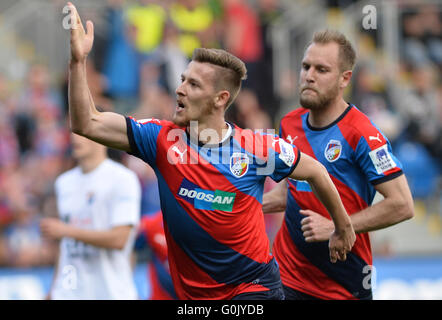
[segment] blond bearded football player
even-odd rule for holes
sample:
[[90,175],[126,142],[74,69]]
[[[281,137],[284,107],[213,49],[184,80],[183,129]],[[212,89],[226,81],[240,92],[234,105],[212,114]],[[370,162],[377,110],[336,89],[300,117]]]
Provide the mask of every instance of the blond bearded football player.
[[[288,191],[286,180],[264,196],[263,205],[264,212],[276,212],[286,209],[284,222],[274,242],[273,252],[280,266],[286,299],[372,299],[371,285],[365,279],[371,273],[372,257],[368,232],[393,225],[413,216],[413,203],[410,191],[399,162],[392,153],[390,143],[374,124],[355,106],[343,100],[343,92],[350,82],[356,53],[349,41],[339,32],[326,30],[315,34],[303,57],[300,75],[300,103],[302,107],[291,112],[282,119],[280,127],[280,136],[295,143],[301,151],[318,160],[326,167],[339,193],[357,234],[356,244],[345,260],[332,265],[324,256],[327,252],[327,240],[334,229],[328,213],[312,191],[311,185],[300,179],[288,179]],[[371,206],[376,190],[385,197],[383,201]]]

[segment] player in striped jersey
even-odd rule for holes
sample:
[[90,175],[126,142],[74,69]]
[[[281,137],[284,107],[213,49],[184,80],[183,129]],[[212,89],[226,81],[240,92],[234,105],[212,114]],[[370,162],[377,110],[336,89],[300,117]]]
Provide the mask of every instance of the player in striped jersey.
[[249,130],[243,130],[223,120],[225,111],[239,92],[246,70],[242,61],[223,50],[207,49],[196,49],[192,60],[182,75],[182,84],[176,89],[177,105],[173,122],[155,119],[138,121],[110,112],[98,113],[88,92],[84,67],[86,57],[92,46],[93,24],[87,21],[88,33],[84,32],[75,7],[71,7],[77,18],[77,28],[71,29],[71,54],[69,92],[69,106],[73,131],[108,146],[124,150],[144,160],[154,169],[159,182],[160,198],[167,244],[170,270],[176,293],[179,299],[279,299],[283,297],[278,265],[269,251],[269,242],[266,235],[261,203],[265,177],[269,176],[278,182],[287,176],[309,181],[333,218],[337,230],[330,236],[330,259],[334,262],[345,259],[355,240],[354,231],[336,190],[324,167],[311,157],[301,154],[296,147],[287,143],[274,134],[254,133]]
[[[300,101],[302,107],[287,114],[280,122],[280,136],[298,147],[304,153],[320,161],[327,169],[350,216],[357,235],[357,240],[346,261],[332,264],[327,259],[327,240],[333,228],[329,215],[313,193],[310,185],[304,181],[288,179],[288,196],[286,181],[264,195],[263,205],[264,212],[276,212],[286,207],[285,220],[274,242],[273,252],[280,266],[281,276],[287,299],[372,299],[372,294],[370,282],[372,257],[368,232],[393,225],[413,216],[413,204],[411,194],[399,162],[392,153],[389,141],[369,119],[355,106],[344,101],[342,93],[350,82],[355,56],[352,46],[342,33],[328,30],[316,33],[311,44],[306,49],[300,74]],[[380,192],[385,199],[371,206],[376,191]]]

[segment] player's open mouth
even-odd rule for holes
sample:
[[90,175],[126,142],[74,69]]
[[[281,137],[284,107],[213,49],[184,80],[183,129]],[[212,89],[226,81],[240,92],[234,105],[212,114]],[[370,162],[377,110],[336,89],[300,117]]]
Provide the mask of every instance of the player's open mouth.
[[185,106],[182,102],[178,101],[177,102],[176,111],[178,112],[182,111],[185,107]]

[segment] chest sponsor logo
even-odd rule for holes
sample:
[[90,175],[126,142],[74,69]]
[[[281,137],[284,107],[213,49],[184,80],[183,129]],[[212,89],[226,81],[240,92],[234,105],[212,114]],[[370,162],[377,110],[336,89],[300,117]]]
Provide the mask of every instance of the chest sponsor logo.
[[222,211],[231,212],[232,211],[236,195],[237,194],[218,190],[206,190],[198,188],[188,188],[181,186],[179,190],[178,195],[185,200],[193,205],[196,209],[207,210],[218,210]]
[[330,162],[334,162],[334,161],[338,160],[341,155],[342,151],[342,145],[340,141],[338,140],[333,140],[333,139],[329,141],[325,149],[324,154],[325,158]]
[[374,166],[378,174],[383,174],[383,173],[396,167],[396,163],[395,162],[392,158],[387,146],[388,145],[384,145],[372,151],[369,154],[369,155]]
[[236,153],[233,153],[230,159],[230,170],[235,177],[239,178],[245,175],[247,172],[249,168],[249,162],[250,162],[249,158],[247,154],[235,152]]

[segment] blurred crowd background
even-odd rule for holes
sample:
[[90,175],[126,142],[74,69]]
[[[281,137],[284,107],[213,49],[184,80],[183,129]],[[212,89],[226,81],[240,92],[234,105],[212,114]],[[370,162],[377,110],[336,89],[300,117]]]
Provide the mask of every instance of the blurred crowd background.
[[[402,162],[415,199],[416,218],[409,222],[405,233],[400,231],[373,237],[375,254],[388,256],[406,254],[442,254],[442,183],[441,174],[442,142],[441,135],[442,113],[442,5],[440,1],[262,0],[93,0],[74,1],[84,22],[89,19],[95,23],[95,41],[93,51],[88,61],[88,83],[96,104],[105,110],[111,110],[140,119],[153,117],[170,120],[175,107],[175,89],[195,47],[225,48],[246,62],[248,77],[234,105],[228,110],[228,119],[245,128],[278,128],[281,117],[290,110],[299,107],[297,86],[300,63],[305,46],[315,31],[327,27],[342,30],[354,43],[358,57],[352,83],[346,94],[348,101],[356,105],[372,119],[392,142],[394,152]],[[69,58],[69,31],[63,28],[63,22],[69,22],[65,1],[53,0],[24,1],[1,0],[0,8],[0,266],[24,268],[53,265],[55,244],[47,242],[40,237],[39,222],[40,217],[57,215],[53,185],[56,176],[76,165],[70,155],[69,123],[67,116],[67,66]],[[146,165],[128,154],[110,151],[111,157],[122,162],[137,173],[143,186],[142,214],[150,214],[159,210],[157,183],[152,170]],[[275,237],[282,215],[266,216],[270,240]],[[375,9],[375,20],[371,19],[371,28],[364,28],[365,5]],[[149,259],[140,240],[137,249]]]

